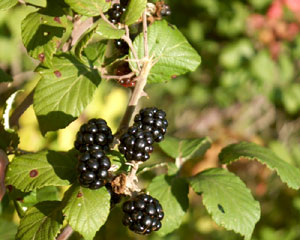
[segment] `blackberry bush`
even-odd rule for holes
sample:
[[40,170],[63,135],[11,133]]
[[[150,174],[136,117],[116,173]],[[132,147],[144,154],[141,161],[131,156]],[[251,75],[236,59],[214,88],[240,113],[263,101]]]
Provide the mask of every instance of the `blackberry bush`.
[[124,213],[123,219],[122,221],[123,225],[128,226],[130,230],[136,233],[141,234],[149,234],[153,231],[158,231],[162,225],[161,221],[164,217],[164,213],[161,205],[158,200],[146,194],[141,194],[136,197],[124,203],[122,208]]
[[113,136],[111,130],[107,125],[106,121],[102,119],[91,119],[87,123],[82,125],[80,128],[79,132],[77,134],[76,139],[74,144],[76,149],[80,151],[81,152],[85,152],[95,150],[100,150],[105,151],[105,152],[109,150],[109,146],[113,141]]
[[[0,5],[1,17],[0,26],[1,44],[13,44],[3,52],[5,61],[0,67],[1,99],[7,96],[6,102],[0,102],[0,113],[4,113],[0,126],[0,199],[5,198],[0,207],[6,215],[12,213],[9,218],[1,219],[1,225],[6,226],[6,219],[16,219],[14,212],[5,210],[14,206],[20,219],[15,239],[25,240],[30,239],[42,240],[67,239],[73,231],[77,232],[86,240],[93,240],[103,225],[118,226],[113,219],[108,217],[113,205],[120,201],[122,195],[132,199],[123,204],[124,217],[122,222],[137,234],[147,234],[158,230],[162,237],[170,234],[180,226],[189,208],[189,189],[202,196],[203,204],[217,224],[250,239],[261,214],[259,204],[240,178],[225,167],[219,167],[242,159],[257,160],[276,172],[287,185],[297,191],[300,187],[300,170],[266,148],[247,142],[236,143],[223,148],[219,156],[219,163],[215,159],[207,159],[216,165],[199,173],[199,163],[212,144],[210,138],[201,136],[194,139],[182,139],[166,134],[168,123],[165,112],[155,107],[143,109],[134,117],[133,113],[143,97],[148,95],[147,102],[152,100],[148,85],[173,81],[174,76],[179,76],[196,70],[201,62],[201,57],[175,25],[161,18],[171,14],[170,7],[163,1],[132,0],[128,1],[88,0],[41,1],[25,0],[1,0]],[[222,19],[218,19],[218,33],[230,31],[219,51],[228,52],[218,60],[225,66],[213,71],[205,71],[203,86],[197,86],[188,102],[200,102],[196,96],[211,86],[207,80],[209,75],[223,69],[236,72],[236,65],[249,59],[256,54],[249,41],[243,41],[236,47],[226,47],[226,42],[231,35],[240,36],[231,26],[244,28],[244,17],[250,8],[241,6],[237,0],[234,5],[220,3],[212,5],[214,15],[220,15]],[[107,80],[116,80],[122,85],[131,89],[122,89],[129,99],[123,115],[121,108],[113,120],[118,126],[114,136],[104,119],[92,119],[81,126],[74,143],[76,152],[71,145],[69,151],[54,151],[52,147],[60,148],[60,140],[75,137],[71,123],[76,120],[80,121],[90,114],[98,115],[98,110],[91,113],[87,107],[92,101],[96,91]],[[32,105],[41,133],[36,135],[45,137],[43,145],[34,146],[35,141],[28,141],[31,149],[19,149],[24,145],[24,135],[21,135],[21,146],[19,143],[18,118]],[[244,74],[243,82],[254,76],[264,78],[270,74],[260,74],[261,62],[270,66],[271,72],[276,67],[262,50],[262,55],[252,64],[242,64],[251,68],[256,74]],[[277,67],[286,69],[287,74],[276,74],[280,77],[291,78],[291,63],[282,58]],[[144,164],[150,157],[155,141],[161,150],[153,164]],[[5,55],[23,43],[22,49],[18,53],[16,61]],[[18,31],[14,22],[22,11],[26,15]],[[181,86],[190,87],[196,84],[182,84],[187,75],[167,94],[180,91],[174,90]],[[219,101],[230,102],[220,88],[216,88]],[[212,7],[201,1],[191,13]],[[224,65],[231,51],[235,51],[236,61]],[[35,86],[31,92],[27,92],[23,80],[32,80],[29,87]],[[101,93],[107,94],[109,88],[113,93],[115,85],[108,83]],[[204,21],[200,27],[211,30],[211,23]],[[215,44],[210,40],[209,52],[215,54]],[[139,194],[143,183],[147,183],[146,194]],[[227,13],[233,11],[243,11],[237,18]],[[292,33],[300,32],[296,25],[280,25],[290,26]],[[29,56],[35,59],[31,64],[29,58],[23,57],[25,47]],[[228,11],[218,11],[218,5],[228,7]],[[208,41],[198,41],[196,45],[202,49],[201,44]],[[177,134],[187,135],[186,132],[173,130]],[[20,62],[26,59],[26,66],[20,66]],[[113,71],[124,63],[124,69]],[[26,69],[26,74],[19,74],[20,69]],[[300,108],[291,104],[294,112]],[[19,37],[21,31],[22,40],[10,39]],[[191,29],[200,24],[193,22]],[[183,129],[196,129],[184,125]],[[39,77],[32,77],[33,70]],[[66,129],[53,134],[46,133]],[[134,118],[133,127],[128,126]],[[9,162],[6,155],[12,155]],[[266,30],[264,22],[261,30]],[[284,87],[291,79],[286,79]],[[2,13],[11,7],[10,12]],[[22,90],[26,91],[18,91],[9,96],[15,90]],[[169,102],[161,99],[162,104]],[[184,4],[184,10],[190,4]],[[214,147],[223,145],[219,142]],[[14,204],[8,203],[10,198]]]

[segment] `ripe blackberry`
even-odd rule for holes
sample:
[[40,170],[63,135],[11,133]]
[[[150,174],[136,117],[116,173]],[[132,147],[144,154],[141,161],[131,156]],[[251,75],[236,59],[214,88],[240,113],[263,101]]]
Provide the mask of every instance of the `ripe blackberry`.
[[123,40],[122,39],[118,39],[114,41],[114,43],[115,47],[123,53],[127,53],[129,49],[129,47],[127,43]]
[[78,158],[79,162],[78,163],[77,169],[79,174],[79,178],[78,179],[81,186],[86,187],[92,189],[97,189],[105,185],[108,179],[108,171],[111,166],[111,163],[108,157],[107,157],[103,151],[99,150],[94,150],[92,151],[88,151],[79,155]]
[[150,132],[145,132],[141,129],[136,128],[138,127],[133,126],[128,129],[127,133],[123,134],[120,139],[119,151],[123,154],[128,161],[134,160],[139,161],[144,161],[149,160],[150,156],[149,154],[153,151],[153,147],[152,145],[154,141]]
[[123,209],[124,215],[122,221],[124,226],[129,226],[129,229],[136,233],[146,235],[144,234],[149,234],[153,231],[157,231],[162,227],[161,220],[163,219],[164,215],[163,209],[158,200],[146,194],[141,194],[131,200],[127,201],[123,204]]
[[75,148],[81,152],[91,151],[92,150],[100,150],[107,151],[109,150],[109,146],[113,141],[113,136],[111,130],[107,125],[106,121],[102,119],[91,119],[87,123],[82,125],[80,128],[79,132],[77,134],[75,142]]
[[161,16],[170,16],[171,14],[170,6],[166,4],[164,4],[160,12]]
[[109,19],[112,23],[116,24],[116,23],[120,22],[122,15],[126,10],[126,8],[124,4],[114,4],[111,9],[109,9],[108,13]]
[[168,125],[168,121],[166,119],[166,113],[162,110],[157,109],[156,107],[152,107],[150,108],[145,108],[140,110],[139,114],[136,115],[134,119],[134,126],[144,131],[149,132],[152,134],[154,141],[158,142],[162,141],[167,130]]
[[112,188],[111,183],[107,183],[105,186],[111,197],[110,201],[111,205],[111,209],[113,207],[121,201],[122,195],[115,193]]

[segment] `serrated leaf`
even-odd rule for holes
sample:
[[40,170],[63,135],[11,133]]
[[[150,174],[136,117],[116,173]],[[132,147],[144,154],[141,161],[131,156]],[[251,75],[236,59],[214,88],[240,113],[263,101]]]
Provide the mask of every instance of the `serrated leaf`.
[[65,1],[73,10],[82,15],[87,16],[98,16],[100,15],[100,11],[104,12],[108,10],[110,8],[111,2],[112,1],[102,0],[65,0]]
[[77,160],[69,157],[67,153],[58,152],[50,151],[42,151],[42,152],[30,154],[27,154],[15,157],[12,161],[8,166],[6,177],[6,183],[14,186],[22,191],[26,192],[41,188],[45,186],[64,186],[68,185],[73,182],[76,178],[76,166]]
[[119,39],[125,34],[125,30],[121,29],[116,29],[112,27],[112,26],[102,19],[100,19],[97,29],[96,28],[96,33],[100,35],[102,37],[108,39]]
[[105,59],[105,54],[107,46],[107,41],[105,40],[103,40],[101,41],[89,44],[84,50],[84,53],[87,58],[93,65],[98,67],[102,67],[103,64]]
[[187,210],[189,205],[188,194],[189,188],[188,190],[188,185],[184,179],[175,177],[173,176],[161,175],[154,178],[146,190],[149,191],[150,195],[159,200],[160,204],[162,205],[163,209],[165,215],[162,221],[162,228],[158,231],[158,235],[163,236],[171,232],[179,227]]
[[229,230],[232,230],[246,237],[244,239],[250,239],[255,226],[260,217],[260,207],[258,202],[253,197],[250,191],[240,179],[240,178],[229,172],[223,169],[213,168],[202,172],[195,176],[189,179],[191,186],[195,192],[203,196],[203,204],[216,223],[224,227]]
[[128,7],[125,13],[123,18],[126,25],[130,25],[135,23],[142,15],[146,8],[147,2],[147,0],[130,0]]
[[38,60],[42,63],[47,66],[51,66],[51,62],[53,55],[56,51],[59,45],[59,41],[63,36],[65,29],[66,17],[57,15],[57,17],[48,14],[47,10],[42,11],[31,13],[22,21],[22,39],[25,46],[30,56]]
[[74,57],[70,55],[64,54],[59,56],[55,56],[53,59],[53,65],[50,69],[41,68],[38,70],[41,75],[41,79],[37,85],[34,96],[34,109],[38,119],[41,131],[44,134],[49,131],[53,131],[65,127],[70,123],[76,119],[90,102],[97,87],[101,80],[97,70],[91,66],[87,66],[80,62]]
[[80,39],[76,44],[74,51],[75,52],[75,56],[82,60],[83,60],[81,55],[84,49],[88,44],[89,40],[90,41],[94,34],[96,30],[96,29],[94,26],[93,28],[89,30],[84,34],[83,35]]
[[63,200],[64,207],[63,211],[69,224],[74,230],[79,232],[87,240],[92,240],[97,232],[100,228],[106,221],[110,210],[110,195],[107,191],[105,187],[103,187],[97,190],[93,190],[86,188],[81,187],[77,184],[74,184],[65,194]]
[[12,77],[5,72],[1,69],[0,70],[0,83],[5,82],[12,82],[13,81]]
[[287,184],[289,187],[297,190],[300,186],[300,169],[289,164],[281,159],[270,150],[250,142],[240,142],[242,143],[234,144],[230,145],[223,149],[219,155],[220,161],[224,164],[229,164],[240,159],[245,158],[251,160],[256,160],[264,164],[272,170],[275,170],[283,182]]
[[6,10],[12,7],[18,3],[18,0],[1,0],[0,3],[0,10]]
[[25,2],[39,7],[46,7],[47,5],[47,0],[25,0]]
[[[188,160],[190,159],[201,158],[210,147],[211,145],[211,140],[207,137],[203,138],[191,139],[181,139],[169,136],[166,136],[164,140],[165,141],[160,142],[159,145],[162,150],[168,155],[173,158],[176,159],[176,162],[180,162],[182,164]],[[177,167],[179,167],[177,163]]]
[[42,202],[37,204],[26,212],[25,216],[21,219],[17,234],[17,240],[38,240],[55,239],[55,238],[59,231],[62,226],[63,220],[63,216],[61,210],[61,201],[48,201],[46,202]]
[[[148,79],[148,83],[155,83],[168,81],[174,76],[180,75],[196,69],[200,65],[201,59],[197,52],[193,48],[179,30],[174,26],[164,21],[155,21],[148,29],[148,34],[149,56],[154,57],[153,61],[157,62],[151,69]],[[134,41],[134,47],[137,51],[138,58],[141,59],[144,57],[144,38],[142,32]],[[136,61],[131,51],[129,51],[129,56],[131,68],[136,71],[137,71]]]

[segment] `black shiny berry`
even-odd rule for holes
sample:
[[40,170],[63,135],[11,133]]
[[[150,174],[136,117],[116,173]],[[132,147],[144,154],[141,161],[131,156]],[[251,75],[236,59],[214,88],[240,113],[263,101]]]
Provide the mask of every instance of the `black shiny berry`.
[[143,235],[151,233],[152,231],[156,231],[160,229],[162,225],[161,220],[163,219],[164,215],[162,208],[158,200],[146,194],[141,194],[136,197],[128,201],[123,204],[123,209],[124,215],[122,221],[123,225],[128,226],[130,230]]

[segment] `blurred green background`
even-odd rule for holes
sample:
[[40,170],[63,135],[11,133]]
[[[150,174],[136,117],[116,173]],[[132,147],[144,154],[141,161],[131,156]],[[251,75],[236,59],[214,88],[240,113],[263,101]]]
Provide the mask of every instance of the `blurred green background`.
[[[202,64],[197,71],[185,76],[176,77],[167,83],[150,85],[146,88],[149,98],[144,98],[140,106],[156,106],[166,110],[170,124],[169,134],[181,137],[199,137],[208,136],[212,138],[213,145],[204,158],[185,167],[183,174],[192,175],[206,168],[219,166],[217,155],[221,148],[231,143],[243,140],[252,141],[269,147],[278,155],[295,166],[300,166],[300,115],[300,1],[296,0],[191,0],[187,1],[171,0],[166,2],[171,6],[172,14],[168,20],[182,31],[202,57]],[[242,178],[262,207],[262,217],[258,223],[253,236],[253,240],[300,240],[300,194],[288,188],[280,182],[277,176],[258,163],[239,162],[232,165],[228,168]],[[28,151],[38,151],[45,148],[57,150],[68,150],[72,148],[76,132],[82,123],[93,117],[101,117],[107,120],[114,133],[125,110],[129,95],[129,90],[122,87],[113,81],[103,81],[99,87],[93,101],[84,112],[80,118],[64,129],[41,136],[32,106],[20,118],[19,134],[20,138],[19,148]],[[26,90],[17,96],[15,107],[27,96],[37,83],[39,77],[32,72],[37,63],[27,56],[20,37],[21,21],[33,8],[18,5],[7,11],[0,11],[0,68],[14,77],[13,84],[0,83],[0,115],[2,115],[6,99],[18,89]],[[149,237],[141,237],[127,231],[120,222],[121,215],[119,206],[114,208],[105,226],[100,230],[95,239],[155,239],[177,240],[181,239],[202,240],[234,240],[243,238],[232,232],[228,232],[213,222],[201,203],[201,198],[190,190],[190,208],[180,228],[163,239],[154,233]],[[12,203],[6,194],[0,206],[0,240],[13,240],[19,219]],[[49,187],[25,196],[19,193],[17,206],[25,208],[45,199],[61,199],[63,189]],[[170,160],[157,147],[148,164]],[[144,173],[141,184],[145,188],[155,173]],[[76,233],[70,239],[81,239]],[[165,169],[157,169],[157,175]]]

